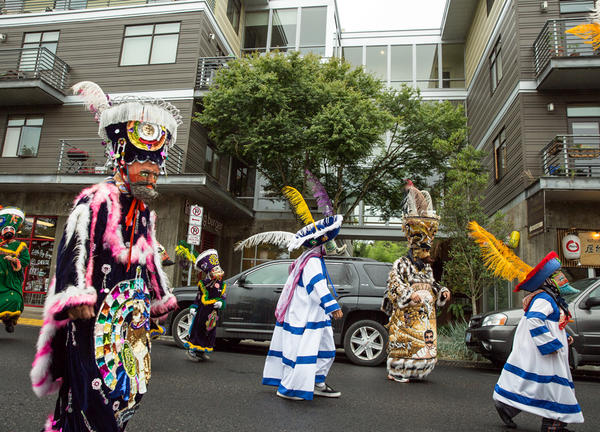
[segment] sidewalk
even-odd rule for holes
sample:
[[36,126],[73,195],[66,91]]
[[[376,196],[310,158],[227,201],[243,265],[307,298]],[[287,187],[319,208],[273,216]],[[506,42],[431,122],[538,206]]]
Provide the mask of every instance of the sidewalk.
[[18,325],[25,325],[36,326],[41,327],[43,320],[43,307],[37,307],[25,306],[24,310],[21,315],[18,321]]

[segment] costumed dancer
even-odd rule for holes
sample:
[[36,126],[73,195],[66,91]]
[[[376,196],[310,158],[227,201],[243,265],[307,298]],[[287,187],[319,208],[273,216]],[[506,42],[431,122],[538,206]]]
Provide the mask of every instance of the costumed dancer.
[[293,400],[312,400],[314,395],[328,397],[338,397],[342,394],[326,384],[326,378],[335,358],[335,346],[330,318],[339,319],[343,316],[341,308],[328,289],[329,278],[323,257],[328,250],[332,253],[344,250],[337,247],[333,240],[339,232],[343,220],[342,215],[332,215],[332,207],[329,202],[329,211],[324,219],[315,222],[304,200],[298,191],[291,187],[284,187],[283,192],[296,212],[307,225],[295,234],[284,232],[271,232],[255,235],[238,245],[238,249],[253,244],[268,242],[287,246],[290,252],[302,246],[307,249],[291,264],[289,275],[278,301],[275,313],[276,323],[263,373],[263,384],[277,387],[277,396]]
[[387,366],[388,379],[400,382],[407,382],[412,378],[423,379],[433,370],[437,361],[437,345],[436,306],[444,306],[451,296],[448,289],[439,285],[434,279],[431,264],[430,250],[439,224],[439,217],[435,213],[429,193],[425,191],[420,191],[409,181],[407,187],[406,210],[402,220],[402,226],[408,241],[409,249],[407,255],[396,260],[389,275],[388,284],[382,303],[382,309],[389,317],[389,322],[386,326],[389,332]]
[[514,291],[525,291],[526,295],[523,300],[524,315],[521,319],[515,332],[513,347],[494,390],[493,397],[498,414],[507,427],[516,428],[513,418],[523,410],[542,417],[541,432],[567,431],[567,423],[582,423],[584,419],[575,395],[573,382],[568,360],[568,346],[572,341],[565,328],[571,316],[566,302],[560,294],[575,292],[560,269],[561,264],[556,253],[552,251],[533,269],[521,260],[501,242],[475,222],[470,222],[469,227],[471,235],[481,248],[486,266],[496,275],[510,281],[520,280]]
[[0,209],[0,235],[2,239],[0,243],[0,319],[4,323],[6,331],[10,333],[14,332],[14,328],[24,308],[23,291],[24,272],[30,261],[30,257],[27,244],[13,239],[26,218],[23,211],[15,207],[5,207]]
[[207,354],[213,351],[216,340],[216,327],[218,320],[218,310],[225,308],[226,292],[226,286],[221,282],[225,272],[221,269],[217,251],[213,249],[208,249],[195,258],[195,267],[205,274],[205,278],[198,282],[198,292],[195,301],[190,307],[190,312],[193,317],[190,327],[188,340],[184,344],[189,358],[195,361],[207,360],[211,357]]
[[157,99],[130,97],[110,100],[96,83],[80,81],[73,89],[95,115],[108,157],[108,164],[114,164],[114,176],[82,191],[76,199],[59,244],[55,276],[48,290],[44,308],[44,324],[40,332],[31,377],[34,392],[39,396],[59,391],[56,409],[46,423],[45,431],[73,431],[122,432],[137,409],[150,380],[150,318],[160,318],[176,307],[176,302],[163,269],[155,235],[156,214],[147,207],[158,195],[155,189],[157,179],[164,166],[169,146],[175,142],[177,126],[182,122],[178,110],[169,103]]

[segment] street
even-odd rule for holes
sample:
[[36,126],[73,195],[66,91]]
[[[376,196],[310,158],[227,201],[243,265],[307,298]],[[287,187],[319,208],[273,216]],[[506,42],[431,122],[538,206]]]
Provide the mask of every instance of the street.
[[[505,431],[493,407],[491,394],[499,372],[483,369],[461,368],[440,363],[426,381],[403,384],[386,381],[384,366],[372,368],[353,365],[341,356],[336,359],[327,382],[343,393],[340,399],[318,398],[311,402],[293,402],[276,397],[274,388],[260,385],[266,350],[264,346],[242,344],[236,347],[213,353],[209,362],[195,363],[187,359],[184,352],[166,339],[153,343],[152,376],[148,394],[143,399],[141,408],[129,424],[127,432],[158,431],[198,431],[203,430],[226,431],[385,431]],[[55,396],[38,399],[31,390],[28,374],[39,328],[19,325],[14,334],[0,333],[0,380],[2,390],[0,394],[0,432],[39,431],[49,413],[54,410]],[[584,424],[569,427],[578,432],[597,431],[600,423],[600,413],[597,409],[600,380],[590,379],[575,379],[575,389],[586,420]],[[527,414],[520,414],[515,420],[519,427],[518,431],[539,431],[540,418]]]

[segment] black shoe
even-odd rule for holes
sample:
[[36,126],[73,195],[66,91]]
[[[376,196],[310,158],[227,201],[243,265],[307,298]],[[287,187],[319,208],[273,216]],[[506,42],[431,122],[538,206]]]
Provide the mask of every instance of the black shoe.
[[517,426],[512,420],[512,419],[502,408],[495,405],[497,411],[501,419],[507,427],[511,429],[515,429]]
[[314,395],[317,396],[328,397],[333,398],[337,398],[341,396],[341,392],[335,390],[325,383],[321,384],[323,385],[315,385],[314,391]]
[[5,323],[5,330],[9,333],[13,333],[14,331],[14,325],[11,321],[10,323]]

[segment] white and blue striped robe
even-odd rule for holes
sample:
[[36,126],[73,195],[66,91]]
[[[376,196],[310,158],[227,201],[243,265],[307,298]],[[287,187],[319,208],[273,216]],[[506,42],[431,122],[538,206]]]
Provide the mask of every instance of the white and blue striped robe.
[[335,358],[335,346],[330,314],[340,307],[329,291],[325,274],[324,261],[320,258],[314,257],[309,259],[302,272],[283,322],[276,324],[265,364],[262,383],[266,385],[277,386],[280,393],[289,396],[299,397],[306,400],[312,400],[315,383],[323,383]]
[[568,346],[566,330],[559,330],[559,319],[562,312],[549,294],[542,292],[534,297],[527,312],[522,318],[516,330],[512,351],[496,384],[493,398],[508,405],[546,418],[558,420],[567,423],[580,423],[584,421],[581,409],[575,397],[574,386],[568,362]]

